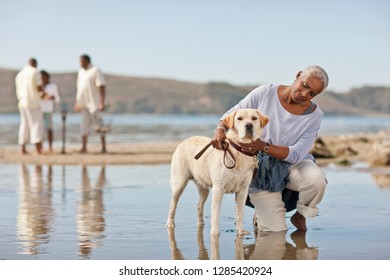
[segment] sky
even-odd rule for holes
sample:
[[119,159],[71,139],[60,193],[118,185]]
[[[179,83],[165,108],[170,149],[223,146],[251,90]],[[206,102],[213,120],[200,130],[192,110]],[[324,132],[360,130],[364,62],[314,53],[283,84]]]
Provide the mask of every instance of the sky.
[[128,76],[165,78],[193,82],[226,82],[238,85],[269,83],[291,84],[299,70],[313,64],[321,65],[328,73],[330,80],[328,89],[339,92],[345,92],[355,87],[366,86],[390,86],[390,0],[350,1],[346,0],[308,1],[269,0],[265,1],[234,0],[166,0],[162,1],[152,0],[133,1],[129,0],[61,0],[0,0],[0,68],[21,69],[30,57],[36,57],[40,68],[52,73],[77,71],[79,67],[79,55],[86,53],[90,55],[93,63],[99,66],[104,73]]

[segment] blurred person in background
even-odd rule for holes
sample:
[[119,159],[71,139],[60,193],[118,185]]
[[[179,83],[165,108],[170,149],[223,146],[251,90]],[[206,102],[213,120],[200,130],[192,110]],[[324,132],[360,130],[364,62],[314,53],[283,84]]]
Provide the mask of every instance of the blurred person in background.
[[[93,127],[99,132],[99,128],[103,126],[103,121],[100,112],[105,111],[105,106],[106,84],[104,76],[99,68],[91,63],[91,59],[88,55],[84,54],[80,56],[80,67],[77,78],[77,90],[76,101],[74,107],[74,111],[82,113],[81,133],[82,143],[82,147],[79,153],[87,153],[87,148],[88,136],[89,136]],[[105,133],[100,133],[101,143],[101,153],[105,153],[107,152],[106,148]]]
[[20,145],[22,154],[27,154],[26,145],[30,143],[35,144],[37,153],[42,155],[42,143],[44,135],[44,130],[43,117],[40,105],[41,99],[46,98],[47,94],[43,91],[43,84],[41,76],[37,68],[38,64],[36,58],[30,58],[27,65],[17,74],[15,79],[16,93],[20,115],[20,124],[18,138],[18,144]]
[[50,74],[42,69],[41,74],[43,84],[43,88],[47,96],[46,98],[41,100],[41,110],[43,114],[44,124],[47,133],[47,137],[49,148],[49,152],[52,152],[53,132],[52,119],[52,115],[55,109],[55,103],[60,103],[60,98],[58,88],[55,83],[50,82]]

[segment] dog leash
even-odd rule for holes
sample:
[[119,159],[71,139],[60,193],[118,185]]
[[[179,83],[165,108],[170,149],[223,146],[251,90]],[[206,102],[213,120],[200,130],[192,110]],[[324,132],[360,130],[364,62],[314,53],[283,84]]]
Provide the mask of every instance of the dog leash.
[[[236,160],[233,154],[229,148],[229,144],[238,151],[248,156],[252,157],[256,155],[257,155],[257,153],[253,153],[242,151],[240,147],[232,141],[229,138],[228,141],[230,143],[224,142],[222,143],[224,154],[223,162],[226,168],[231,169],[233,169],[236,165]],[[194,157],[197,161],[204,153],[212,144],[211,142],[210,142]],[[226,163],[226,156],[227,152],[233,160],[234,164],[232,166],[228,166]]]
[[[226,168],[231,169],[233,169],[236,165],[236,160],[233,154],[230,150],[229,147],[229,143],[225,142],[222,143],[223,147],[224,155],[223,162]],[[205,146],[194,158],[197,160],[201,157],[204,153],[212,144],[211,142]],[[228,166],[226,163],[226,156],[227,152],[233,160],[234,164],[232,166]]]

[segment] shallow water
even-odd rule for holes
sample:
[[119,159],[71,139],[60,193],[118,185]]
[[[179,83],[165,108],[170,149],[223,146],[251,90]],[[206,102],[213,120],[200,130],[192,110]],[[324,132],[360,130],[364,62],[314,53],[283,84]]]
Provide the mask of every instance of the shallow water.
[[[111,130],[107,137],[107,143],[159,142],[180,141],[194,135],[202,135],[210,137],[213,135],[216,124],[221,116],[219,115],[112,115],[105,113],[103,116],[106,124],[110,126]],[[340,134],[366,132],[376,133],[381,130],[390,130],[390,122],[388,117],[343,116],[324,116],[320,131],[320,135],[331,134],[335,135]],[[0,114],[0,136],[0,147],[13,146],[17,145],[18,128],[20,119],[18,114]],[[69,114],[66,119],[66,143],[80,143],[80,126],[81,118],[80,114]],[[54,141],[54,147],[61,147],[62,143],[62,122],[60,114],[55,113],[53,117]],[[99,137],[96,135],[91,135],[88,142],[95,143],[99,143]]]
[[236,238],[234,222],[234,195],[225,195],[221,211],[221,236],[215,239],[210,239],[210,198],[205,207],[205,228],[199,231],[196,225],[197,192],[193,182],[189,184],[180,200],[177,212],[175,231],[167,231],[165,225],[170,198],[169,179],[169,165],[131,166],[70,166],[0,165],[0,206],[0,259],[55,259],[59,260],[88,259],[134,259],[237,259],[352,259],[390,259],[390,175],[387,170],[378,170],[372,173],[354,168],[343,169],[332,167],[325,168],[329,184],[324,198],[320,206],[320,213],[318,217],[308,220],[308,231],[305,235],[295,232],[291,224],[286,234],[279,233],[254,237],[252,224],[253,210],[246,207],[244,226],[252,232],[243,239]]

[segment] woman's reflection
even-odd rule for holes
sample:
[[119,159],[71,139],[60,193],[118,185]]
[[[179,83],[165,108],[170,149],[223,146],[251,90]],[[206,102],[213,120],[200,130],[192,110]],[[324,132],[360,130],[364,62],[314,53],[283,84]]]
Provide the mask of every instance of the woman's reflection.
[[54,215],[54,210],[52,206],[52,167],[48,166],[47,180],[45,184],[43,177],[42,166],[38,165],[34,166],[31,170],[25,165],[21,165],[19,169],[19,178],[20,182],[19,193],[20,201],[17,222],[17,229],[18,237],[22,245],[21,252],[23,254],[33,254],[33,255],[45,253],[48,251],[43,246],[49,242],[49,234],[52,230],[51,225]]
[[101,246],[105,228],[103,195],[103,188],[106,182],[105,170],[105,166],[102,166],[100,172],[98,179],[94,188],[91,184],[88,173],[87,166],[82,166],[82,179],[81,200],[78,204],[77,209],[77,227],[79,243],[79,255],[83,258],[89,258],[92,250]]
[[251,260],[315,260],[318,256],[318,248],[314,247],[309,247],[306,242],[306,232],[302,231],[294,231],[290,236],[294,244],[294,245],[286,241],[286,231],[282,231],[280,232],[259,232],[256,237],[254,244],[244,246],[244,258]]

